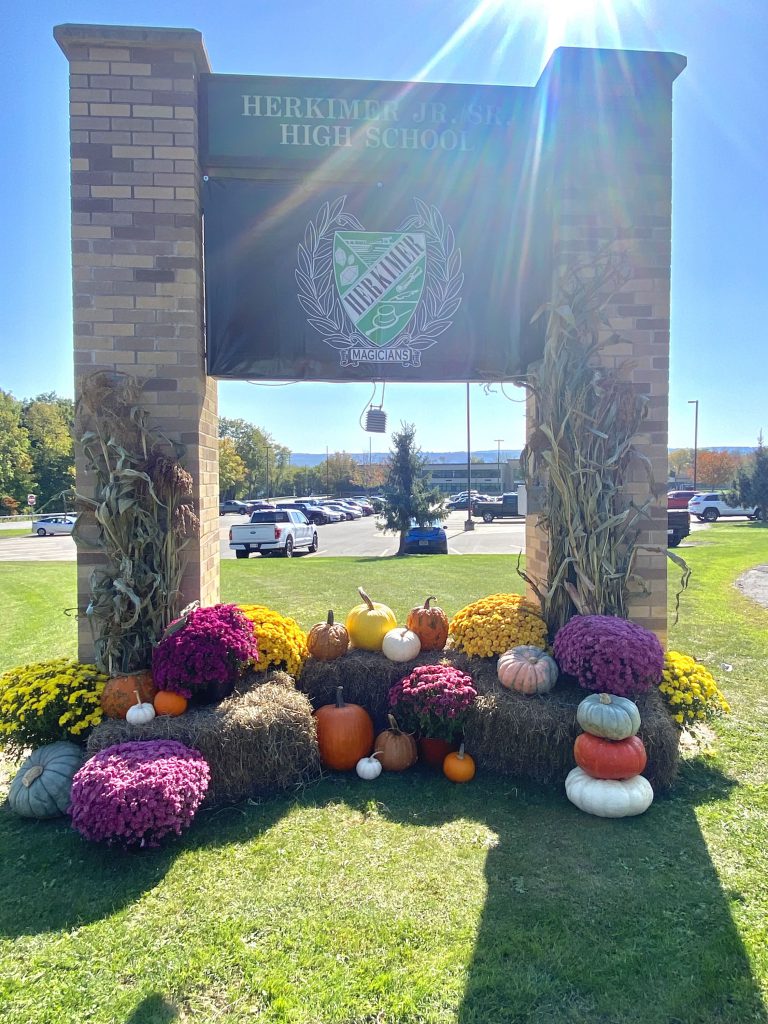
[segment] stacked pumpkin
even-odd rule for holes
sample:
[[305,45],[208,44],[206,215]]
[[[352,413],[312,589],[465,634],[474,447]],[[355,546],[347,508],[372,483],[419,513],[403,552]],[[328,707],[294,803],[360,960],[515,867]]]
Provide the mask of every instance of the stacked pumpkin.
[[641,722],[638,706],[630,699],[606,693],[590,694],[577,708],[577,720],[584,732],[577,737],[574,746],[574,754],[577,765],[566,778],[565,786],[568,799],[584,812],[602,817],[623,817],[642,814],[654,800],[651,784],[640,774],[648,762],[643,742],[637,735]]

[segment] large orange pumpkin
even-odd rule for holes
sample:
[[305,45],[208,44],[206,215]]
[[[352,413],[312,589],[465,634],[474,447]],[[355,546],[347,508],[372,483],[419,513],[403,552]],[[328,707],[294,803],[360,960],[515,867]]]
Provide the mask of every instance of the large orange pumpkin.
[[422,651],[441,650],[445,647],[449,630],[448,617],[442,609],[436,606],[430,608],[430,602],[437,599],[433,596],[429,596],[422,606],[417,606],[410,611],[407,618],[407,628],[416,634],[420,638]]
[[647,765],[647,755],[642,741],[637,735],[616,741],[594,736],[588,733],[583,733],[577,737],[574,746],[574,754],[577,765],[585,772],[594,778],[610,780],[624,780],[640,774]]
[[139,698],[139,703],[146,702],[152,703],[156,692],[153,682],[152,675],[149,670],[143,671],[111,678],[106,684],[100,700],[103,712],[106,717],[118,719],[125,719],[128,709],[137,703],[137,691]]
[[374,730],[371,718],[362,706],[355,704],[346,704],[343,699],[343,686],[337,686],[335,704],[321,706],[315,713],[319,751],[322,764],[333,769],[342,771],[354,769],[359,760],[371,753],[373,748]]

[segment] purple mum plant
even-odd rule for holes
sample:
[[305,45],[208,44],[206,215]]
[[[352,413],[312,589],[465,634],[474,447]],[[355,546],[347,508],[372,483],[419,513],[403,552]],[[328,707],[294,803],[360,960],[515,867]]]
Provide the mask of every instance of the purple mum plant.
[[660,642],[654,633],[632,622],[618,617],[599,615],[573,616],[556,634],[553,645],[554,655],[562,671],[576,677],[580,686],[588,690],[628,697],[639,695],[660,684],[664,667],[664,655]]
[[155,847],[169,834],[179,834],[189,826],[206,793],[210,779],[210,767],[199,752],[173,740],[128,741],[106,748],[87,761],[74,777],[68,811],[74,828],[88,840],[129,847]]
[[252,623],[233,603],[194,609],[179,628],[174,623],[154,648],[152,664],[153,681],[157,689],[175,692],[189,699],[193,697],[219,699],[229,694],[249,661],[258,660],[258,647]]
[[467,711],[478,695],[471,677],[451,665],[418,665],[411,673],[390,688],[388,697],[389,705],[402,729],[417,732],[421,735],[452,741],[461,734]]

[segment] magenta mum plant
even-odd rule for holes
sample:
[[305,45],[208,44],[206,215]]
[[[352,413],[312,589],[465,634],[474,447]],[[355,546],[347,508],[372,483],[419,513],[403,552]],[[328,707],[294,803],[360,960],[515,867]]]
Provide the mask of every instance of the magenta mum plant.
[[444,739],[451,742],[462,733],[467,711],[478,695],[471,677],[450,665],[418,665],[411,673],[390,688],[388,698],[390,706],[401,728],[425,736]]
[[74,777],[68,811],[74,828],[89,840],[113,845],[155,847],[169,834],[179,834],[190,825],[206,793],[210,779],[210,767],[199,752],[173,740],[129,741],[106,748],[87,761]]
[[660,642],[654,633],[637,624],[618,617],[599,615],[573,616],[556,634],[553,646],[554,656],[562,671],[577,678],[579,685],[588,690],[630,697],[641,694],[660,684],[664,667],[664,655]]
[[248,662],[258,659],[258,647],[252,624],[234,604],[220,604],[212,607],[199,608],[191,612],[181,627],[167,632],[154,648],[152,663],[153,680],[157,689],[175,692],[189,699],[195,696],[220,699],[230,693]]

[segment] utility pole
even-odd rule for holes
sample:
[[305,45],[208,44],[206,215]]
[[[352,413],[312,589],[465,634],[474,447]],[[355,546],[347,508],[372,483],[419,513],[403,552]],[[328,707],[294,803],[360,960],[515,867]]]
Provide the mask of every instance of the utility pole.
[[326,495],[330,497],[329,484],[329,449],[326,445]]
[[694,441],[693,468],[693,490],[697,490],[697,462],[698,440],[698,420],[699,400],[689,400],[687,404],[694,404],[695,408]]
[[500,464],[500,444],[504,441],[503,437],[502,439],[494,439],[497,444],[497,473],[499,493],[501,495],[503,491]]
[[472,501],[471,488],[471,451],[470,428],[470,386],[468,381],[466,384],[466,421],[467,443],[467,518],[464,524],[464,531],[466,532],[474,530],[474,523],[471,516]]

